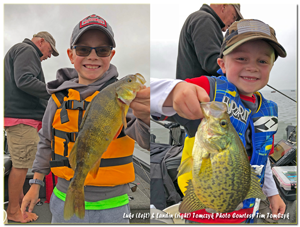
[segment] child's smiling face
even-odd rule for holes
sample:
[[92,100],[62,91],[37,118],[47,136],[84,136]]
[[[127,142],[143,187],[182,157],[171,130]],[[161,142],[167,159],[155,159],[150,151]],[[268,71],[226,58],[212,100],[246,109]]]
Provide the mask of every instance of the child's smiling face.
[[[111,60],[115,53],[113,49],[109,57],[98,57],[94,48],[89,55],[85,57],[79,56],[76,53],[75,49],[71,48],[73,49],[68,49],[68,55],[72,64],[74,64],[74,67],[78,73],[79,79],[79,83],[88,85],[94,82],[103,76],[103,75],[109,68]],[[85,32],[79,39],[76,44],[76,46],[85,46],[94,47],[107,46],[111,46],[109,39],[104,33],[99,30],[92,29]]]
[[222,58],[218,58],[218,63],[222,70],[226,75],[228,81],[235,85],[239,91],[241,95],[251,96],[257,91],[267,85],[269,79],[269,75],[274,63],[275,59],[275,55],[274,50],[270,44],[260,39],[246,42],[237,47],[231,52]]

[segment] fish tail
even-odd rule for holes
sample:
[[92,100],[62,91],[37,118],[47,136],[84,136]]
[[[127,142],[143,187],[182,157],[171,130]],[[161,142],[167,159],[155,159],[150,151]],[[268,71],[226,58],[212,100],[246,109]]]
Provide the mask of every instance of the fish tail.
[[64,218],[65,220],[69,220],[74,214],[81,219],[83,219],[85,215],[85,206],[84,191],[84,187],[79,188],[73,187],[72,182],[71,183],[67,192],[64,207]]

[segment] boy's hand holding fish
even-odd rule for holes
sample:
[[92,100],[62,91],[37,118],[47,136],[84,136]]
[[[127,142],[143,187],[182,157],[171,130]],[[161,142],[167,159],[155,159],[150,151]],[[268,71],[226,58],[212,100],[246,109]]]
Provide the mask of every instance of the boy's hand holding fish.
[[173,106],[174,110],[182,117],[192,120],[203,118],[204,116],[200,107],[200,102],[207,102],[211,101],[206,91],[201,87],[197,85],[185,82],[179,82],[174,88],[167,98],[163,106],[167,107],[168,106]]
[[133,111],[134,116],[138,118],[148,125],[149,127],[150,125],[150,87],[145,87],[136,93],[136,95],[135,99],[131,102],[130,107]]

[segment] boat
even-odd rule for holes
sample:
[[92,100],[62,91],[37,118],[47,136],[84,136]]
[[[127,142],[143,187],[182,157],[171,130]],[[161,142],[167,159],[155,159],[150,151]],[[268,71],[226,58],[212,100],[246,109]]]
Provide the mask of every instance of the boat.
[[271,90],[271,93],[275,93],[277,92],[273,90],[272,92]]

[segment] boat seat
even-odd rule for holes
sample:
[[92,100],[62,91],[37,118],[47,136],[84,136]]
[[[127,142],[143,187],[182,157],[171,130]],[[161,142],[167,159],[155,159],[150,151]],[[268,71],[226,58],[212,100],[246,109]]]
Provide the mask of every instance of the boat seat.
[[7,190],[8,176],[10,172],[12,167],[12,163],[10,155],[7,153],[5,153],[4,156],[4,180],[5,178],[4,183],[5,184],[7,185],[4,185],[5,192],[4,195],[4,204],[8,203],[8,194]]
[[10,175],[9,174],[9,173],[12,167],[12,163],[11,158],[9,154],[4,154],[4,176]]

